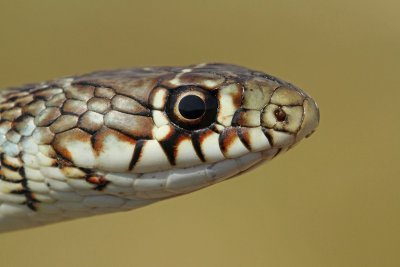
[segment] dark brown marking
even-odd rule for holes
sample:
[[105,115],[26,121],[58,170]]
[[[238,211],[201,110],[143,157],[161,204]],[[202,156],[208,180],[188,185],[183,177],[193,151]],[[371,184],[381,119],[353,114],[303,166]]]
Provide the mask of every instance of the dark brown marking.
[[102,84],[100,84],[95,81],[91,81],[85,80],[87,81],[82,81],[74,82],[71,84],[72,86],[81,87],[96,87],[94,88],[101,87],[105,87],[109,88],[110,87]]
[[40,202],[39,200],[35,199],[34,195],[30,190],[27,183],[28,183],[28,181],[25,174],[25,171],[23,167],[22,166],[19,170],[19,173],[23,179],[21,182],[22,188],[23,186],[22,194],[25,195],[26,200],[25,203],[32,211],[37,211],[37,209],[36,204]]
[[237,136],[237,131],[235,127],[228,127],[220,134],[219,139],[219,144],[222,152],[225,153],[226,153],[229,148],[229,147],[234,141]]
[[203,163],[204,162],[206,161],[205,158],[204,153],[202,151],[201,147],[201,143],[203,139],[200,132],[194,132],[191,136],[192,143],[194,148],[197,155]]
[[94,190],[101,191],[106,188],[106,187],[109,183],[110,182],[106,180],[105,177],[102,176],[97,174],[90,174],[86,177],[86,181],[92,184],[96,185],[94,189]]
[[246,148],[250,151],[251,151],[250,140],[247,128],[237,127],[237,134],[239,138],[239,139]]
[[264,134],[268,140],[271,146],[273,146],[273,138],[266,128],[262,128],[262,130]]
[[1,165],[1,166],[5,167],[11,170],[16,172],[21,166],[12,165],[14,164],[7,159],[7,155],[3,153],[0,155]]
[[144,144],[147,141],[145,140],[138,140],[135,146],[134,152],[132,156],[132,158],[129,165],[129,170],[132,170],[140,158],[142,149]]
[[187,133],[181,130],[177,129],[176,129],[170,133],[169,137],[164,139],[164,140],[159,141],[159,142],[171,165],[176,165],[177,149],[180,142],[185,139],[189,139],[190,138]]
[[74,165],[71,161],[66,158],[65,158],[60,154],[59,154],[56,152],[57,153],[56,157],[56,161],[54,165],[54,167],[56,167],[61,168],[74,166]]

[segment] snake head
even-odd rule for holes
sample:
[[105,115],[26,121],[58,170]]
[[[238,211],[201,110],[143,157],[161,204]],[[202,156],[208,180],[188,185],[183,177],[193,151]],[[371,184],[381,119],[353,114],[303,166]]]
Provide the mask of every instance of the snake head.
[[3,91],[0,95],[0,150],[1,154],[0,197],[0,231],[44,224],[56,221],[112,211],[133,209],[159,200],[191,192],[235,176],[288,150],[304,138],[313,133],[319,122],[319,112],[316,104],[311,97],[297,87],[267,74],[238,66],[223,64],[201,64],[184,67],[163,67],[102,71]]
[[[153,199],[167,197],[190,192],[226,179],[246,170],[255,165],[271,159],[292,147],[315,130],[319,121],[319,111],[313,99],[295,86],[269,75],[238,66],[223,64],[202,64],[184,67],[165,67],[98,72],[78,77],[65,89],[67,97],[83,99],[89,87],[93,96],[87,96],[83,107],[69,108],[65,101],[63,109],[72,112],[82,109],[77,128],[56,134],[53,144],[58,153],[76,166],[88,169],[96,176],[103,176],[105,181],[112,183],[121,177],[127,177],[134,184],[132,194],[140,198]],[[154,184],[154,187],[140,188],[141,183]]]

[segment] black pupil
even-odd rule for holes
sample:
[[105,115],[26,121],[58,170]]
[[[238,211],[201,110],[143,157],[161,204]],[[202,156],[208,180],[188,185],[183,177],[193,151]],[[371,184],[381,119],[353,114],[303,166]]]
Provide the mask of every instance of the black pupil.
[[204,101],[199,97],[195,95],[189,95],[182,98],[179,104],[179,111],[182,116],[187,119],[195,119],[199,118],[205,113],[205,109],[206,109]]

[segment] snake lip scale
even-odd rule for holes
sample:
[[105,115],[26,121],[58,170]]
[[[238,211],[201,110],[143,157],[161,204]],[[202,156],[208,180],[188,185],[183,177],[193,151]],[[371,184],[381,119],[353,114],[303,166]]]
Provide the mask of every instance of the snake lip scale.
[[293,147],[297,143],[314,132],[319,122],[319,110],[314,100],[302,90],[291,84],[265,73],[234,65],[216,63],[204,64],[179,67],[155,67],[101,71],[0,91],[0,231],[10,231],[104,213],[129,210],[147,205],[157,201],[192,192],[235,176],[277,156]]

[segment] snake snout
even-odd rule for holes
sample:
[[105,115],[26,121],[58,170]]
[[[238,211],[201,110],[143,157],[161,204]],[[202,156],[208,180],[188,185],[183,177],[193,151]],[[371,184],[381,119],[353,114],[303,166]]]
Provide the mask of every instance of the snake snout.
[[269,139],[272,146],[282,148],[291,146],[314,132],[319,122],[319,111],[317,105],[313,99],[301,90],[293,86],[281,86],[274,91],[268,104],[263,109],[261,112],[261,123],[264,128],[264,132]]

